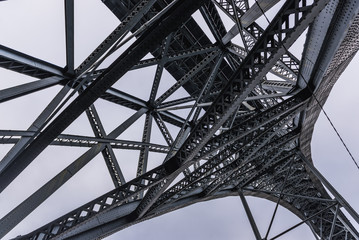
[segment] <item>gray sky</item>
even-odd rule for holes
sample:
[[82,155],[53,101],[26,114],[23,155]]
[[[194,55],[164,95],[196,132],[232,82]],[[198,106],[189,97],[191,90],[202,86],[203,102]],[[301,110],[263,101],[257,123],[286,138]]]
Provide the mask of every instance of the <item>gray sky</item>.
[[[141,239],[254,239],[254,238],[239,198],[231,197],[223,199],[197,204],[128,228],[107,239]],[[65,66],[65,42],[63,0],[12,0],[0,3],[0,44],[61,66]],[[25,234],[112,189],[112,183],[101,155],[97,157],[31,214],[3,239],[8,239],[21,234]],[[359,173],[328,123],[321,115],[315,129],[312,145],[314,163],[323,174],[346,199],[358,213],[359,209]],[[48,147],[0,196],[0,218],[6,214],[79,156],[88,149],[52,147]],[[329,115],[355,157],[359,158],[358,142],[359,130],[357,123],[359,116],[358,106],[359,100],[354,91],[359,85],[357,77],[359,73],[357,56],[335,86],[325,107]],[[79,64],[119,23],[100,0],[75,0],[75,64]],[[54,87],[0,105],[0,129],[26,130],[60,88]],[[155,67],[127,74],[115,86],[139,97],[148,97]],[[95,103],[107,133],[111,131],[134,112],[116,105],[100,100]],[[247,198],[261,232],[265,233],[273,211],[275,204],[261,199]],[[138,152],[121,150],[116,151],[120,165],[124,167],[126,180],[133,178],[135,170]],[[300,221],[298,218],[281,207],[271,232],[274,235]],[[0,88],[2,89],[35,80],[0,68]],[[85,116],[81,115],[64,133],[89,135],[91,131],[90,126]],[[142,118],[121,136],[123,139],[140,140],[144,119]],[[314,239],[308,227],[304,225],[287,235],[282,239]],[[166,82],[161,84],[159,92],[163,91],[175,82],[166,72]],[[303,38],[290,49],[299,57],[302,50]],[[160,155],[152,154],[150,158],[150,167],[159,164]],[[5,155],[11,146],[0,146],[0,158]],[[187,94],[182,90],[172,97],[183,96]],[[154,139],[161,133],[154,131]],[[157,142],[164,144],[163,140]]]

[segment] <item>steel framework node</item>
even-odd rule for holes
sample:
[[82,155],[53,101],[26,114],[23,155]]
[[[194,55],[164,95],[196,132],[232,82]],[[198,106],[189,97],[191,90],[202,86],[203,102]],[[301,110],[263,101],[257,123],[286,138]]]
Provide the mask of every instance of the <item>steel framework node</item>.
[[[84,58],[78,56],[76,32],[77,2],[73,0],[63,0],[65,65],[58,65],[0,44],[0,67],[25,76],[25,82],[0,89],[0,105],[11,107],[10,111],[27,111],[11,105],[15,102],[45,93],[49,100],[45,105],[37,100],[46,107],[24,128],[16,126],[12,130],[0,125],[0,142],[6,150],[0,163],[0,192],[3,196],[19,189],[12,188],[16,180],[25,188],[47,171],[52,171],[48,161],[67,162],[60,172],[54,174],[29,195],[24,197],[12,210],[0,215],[0,237],[23,239],[95,239],[105,237],[132,225],[198,202],[229,196],[237,196],[241,199],[255,239],[277,239],[304,223],[309,227],[315,239],[359,239],[359,233],[347,218],[350,217],[359,224],[359,215],[313,165],[310,147],[314,126],[334,84],[353,58],[359,47],[359,1],[319,0],[196,0],[102,0],[102,7],[119,23],[106,38]],[[90,202],[84,201],[73,210],[33,231],[17,237],[6,235],[52,195],[58,197],[58,190],[73,178],[79,181],[78,172],[98,159],[102,157],[106,176],[83,176],[84,181],[111,181],[113,187]],[[274,202],[276,206],[265,235],[261,234],[245,196],[260,197]],[[275,236],[270,231],[279,205],[289,210],[303,221]],[[5,8],[17,3],[5,0],[0,6]],[[31,177],[23,175],[33,166],[37,166]],[[63,159],[67,154],[74,156],[72,160]],[[46,158],[45,163],[39,164],[41,158]]]

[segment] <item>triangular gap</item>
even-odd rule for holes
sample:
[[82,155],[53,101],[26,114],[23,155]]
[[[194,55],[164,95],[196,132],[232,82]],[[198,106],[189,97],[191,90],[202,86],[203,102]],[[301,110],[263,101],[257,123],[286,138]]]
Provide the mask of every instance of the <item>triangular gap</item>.
[[267,14],[267,13],[264,15],[262,15],[257,19],[255,21],[262,29],[266,29],[269,26],[271,19],[268,18],[269,20],[269,24],[267,18],[266,18]]
[[[135,141],[142,142],[142,138],[144,126],[145,118],[146,114],[144,114],[136,121],[122,133],[117,139]],[[156,123],[151,123],[154,124]]]
[[[168,112],[172,112],[171,113],[180,117],[184,119],[188,119],[187,118],[191,110],[191,107],[186,108],[182,109],[168,111]],[[189,120],[192,120],[195,110],[194,110],[191,115],[191,116]],[[194,103],[189,103],[187,104],[191,105]]]
[[165,124],[173,139],[175,141],[176,138],[179,133],[180,129],[180,127],[174,125],[168,122],[164,121]]
[[274,6],[265,12],[265,16],[270,20],[268,21],[272,21],[279,11],[283,6],[285,2],[283,1],[278,1]]
[[359,225],[359,223],[357,223],[357,221],[349,214],[345,208],[341,208],[340,211],[347,217],[349,221],[354,227],[354,229],[358,229]]
[[102,156],[98,155],[66,183],[25,219],[12,232],[13,237],[14,231],[20,229],[22,235],[23,234],[29,232],[40,227],[45,223],[52,221],[65,213],[77,208],[90,201],[100,196],[114,188],[110,177],[104,177],[107,173],[107,168],[103,161]]
[[40,80],[39,79],[23,74],[13,71],[5,69],[6,68],[0,68],[0,75],[2,80],[0,82],[0,90],[1,90],[13,87],[24,84],[36,81]]
[[266,75],[267,81],[281,81],[285,82],[285,80],[274,74],[270,72],[269,71]]
[[133,96],[141,99],[147,102],[149,98],[156,69],[156,66],[152,66],[140,69],[127,72],[126,74],[113,85],[113,87],[117,89]]
[[248,4],[250,8],[252,6],[257,3],[255,2],[258,0],[248,0]]
[[[250,208],[251,212],[256,223],[259,231],[262,237],[265,237],[276,205],[276,202],[269,201],[258,197],[252,197],[248,196],[246,199]],[[277,235],[291,227],[301,221],[301,219],[287,209],[279,205],[278,209],[271,228],[268,239]],[[305,223],[303,228],[303,226],[300,228],[303,232],[300,239],[311,239],[313,236],[313,234],[309,228]],[[284,239],[296,239],[287,236],[295,236],[293,231],[293,233],[288,233],[284,235]]]
[[303,52],[304,48],[304,46],[306,39],[308,28],[297,38],[296,37],[296,41],[292,44],[288,50],[291,53],[297,58],[300,60],[302,57]]
[[153,152],[149,152],[148,159],[147,171],[149,171],[155,168],[156,167],[160,166],[164,161],[167,154],[163,153]]
[[151,59],[155,57],[151,54],[153,53],[151,53],[150,52],[146,54],[141,60],[141,61],[144,60]]
[[185,178],[185,174],[184,176],[183,172],[180,172],[168,187],[167,190],[171,188]]
[[[247,202],[253,217],[261,236],[264,237],[268,228],[273,212],[274,206],[275,208],[275,203],[261,198],[253,197],[249,196],[245,196]],[[242,216],[246,218],[248,222],[248,218],[244,210],[245,216]],[[244,209],[241,201],[241,207]]]
[[[2,158],[3,159],[4,157],[10,150],[14,145],[15,144],[0,144],[0,162]],[[1,219],[1,215],[0,217]]]
[[45,184],[85,152],[88,148],[53,146],[48,146],[28,167],[24,169],[18,177],[4,190],[0,196],[0,202],[2,205],[2,209],[0,218],[2,217]]
[[265,83],[264,81],[258,85],[258,87],[259,89],[264,91],[265,92],[280,93],[287,92],[287,90],[285,88],[281,89],[279,87],[273,86],[270,85],[270,82],[285,82],[287,81],[283,79],[278,76],[275,75],[269,72],[266,74],[266,78],[267,76]]
[[0,27],[1,37],[0,44],[34,57],[47,61],[60,66],[65,66],[65,42],[62,40],[65,39],[64,14],[64,6],[63,1],[57,1],[35,0],[33,1],[23,1],[20,5],[18,1],[7,1],[1,4],[0,13]]
[[0,129],[23,130],[27,130],[35,120],[38,117],[51,101],[61,88],[61,86],[54,86],[37,92],[32,94],[26,95],[22,97],[11,100],[0,104],[0,112],[1,118]]
[[201,117],[207,112],[202,108],[198,117],[198,118],[197,122],[200,118],[201,120]]
[[[287,209],[279,205],[278,208],[269,236],[269,238],[277,235],[287,230],[302,221],[299,217]],[[301,239],[309,239],[313,238],[313,233],[310,229],[308,225],[304,223],[298,227],[290,231],[283,235],[282,239],[294,239],[297,237],[299,232],[300,234]],[[312,215],[308,216],[309,217]]]
[[[98,69],[102,69],[106,68],[112,64],[116,59],[136,41],[136,38],[131,38],[120,47],[112,53],[99,65]],[[122,42],[126,39],[130,37],[133,34],[131,33],[127,33]],[[101,41],[104,40],[103,38]]]
[[138,111],[123,106],[103,99],[98,99],[94,104],[102,124],[105,130],[106,134],[106,135],[110,134],[113,130],[119,126],[130,117],[135,113]]
[[95,136],[89,121],[87,116],[85,112],[83,112],[80,116],[73,121],[63,132],[63,134],[77,135],[84,136]]
[[115,154],[120,167],[124,177],[126,181],[127,182],[135,178],[136,176],[138,163],[139,157],[139,150],[116,149],[114,149],[114,150]]
[[[304,239],[315,239],[313,233],[308,225],[304,223],[304,224],[301,225],[297,227],[286,233],[279,238],[277,239],[299,239],[297,240]],[[301,220],[298,218],[296,218],[295,224],[299,223]],[[287,223],[287,218],[280,222],[283,223]],[[282,232],[283,231],[288,230],[283,228]],[[295,215],[292,213],[288,213],[293,215]],[[291,228],[294,224],[290,226]],[[293,219],[293,216],[292,218],[289,219]],[[293,221],[290,222],[294,222],[294,219]]]
[[[170,88],[177,82],[167,71],[164,71],[163,74],[162,79],[160,84],[158,93],[158,97],[160,96]],[[162,102],[172,101],[170,100],[175,100],[186,97],[190,96],[186,90],[182,87],[180,87],[166,99]]]
[[[153,133],[151,137],[151,142],[159,144],[166,145],[167,147],[167,143],[164,138],[156,123],[154,123],[155,127],[153,127]],[[163,121],[167,128],[173,139],[173,141],[175,141],[178,135],[181,128],[182,127],[177,126],[165,121]]]
[[232,28],[235,23],[227,14],[226,12],[217,6],[217,4],[215,4],[215,6],[218,12],[227,31],[227,32]]
[[[101,1],[91,0],[82,0],[78,1],[75,1],[74,9],[75,43],[75,66],[77,66],[83,62],[102,42],[120,23],[118,19],[114,15],[109,13],[109,11],[105,5]],[[95,16],[102,16],[100,17],[93,17]]]
[[202,160],[197,161],[198,166],[202,167],[200,166],[202,166],[209,161],[211,160],[200,159]]
[[232,40],[231,38],[231,42],[235,44],[244,48],[245,50],[245,47],[243,41],[243,40],[240,34],[237,34]]
[[208,38],[210,39],[211,43],[215,43],[216,41],[210,29],[202,15],[200,11],[201,10],[197,10],[192,16],[197,23],[201,28]]
[[[284,1],[280,1],[271,8],[267,11],[266,10],[265,15],[262,14],[259,18],[255,20],[256,23],[260,25],[263,29],[266,29],[269,24],[268,21],[268,19],[270,23],[271,22],[277,14],[283,5],[284,3]],[[254,2],[252,6],[251,4],[250,7],[255,6],[253,5],[255,4],[258,5],[255,3]],[[263,7],[262,10],[264,10]]]
[[[215,4],[217,10],[227,31],[227,33],[232,27],[237,26],[236,22],[229,17],[226,12],[225,12],[221,9]],[[244,45],[241,37],[240,34],[238,34],[230,41],[233,43],[240,46],[244,47]]]
[[[163,94],[165,92],[172,86],[177,82],[175,78],[164,68],[162,74],[158,89],[156,96],[156,98],[157,98]],[[169,100],[166,99],[164,102]]]
[[[157,124],[155,119],[153,118],[152,128],[151,133],[151,143],[159,144],[161,145],[168,146],[168,145],[160,129]],[[164,122],[165,125],[168,129],[168,123]],[[173,137],[175,136],[170,135]]]

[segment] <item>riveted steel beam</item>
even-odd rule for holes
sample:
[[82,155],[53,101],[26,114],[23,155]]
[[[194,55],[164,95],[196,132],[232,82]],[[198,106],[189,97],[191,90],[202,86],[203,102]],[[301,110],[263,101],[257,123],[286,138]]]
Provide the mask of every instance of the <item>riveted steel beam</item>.
[[[289,53],[285,53],[282,57],[276,64],[277,67],[272,69],[277,71],[273,71],[276,75],[284,70],[286,73],[284,76],[284,79],[297,81],[296,80],[299,70],[299,60],[293,55]],[[242,3],[234,7],[231,0],[220,0],[215,2],[235,23],[237,18],[241,19],[249,9],[245,6],[245,2],[248,6],[248,1],[238,1]],[[243,26],[243,41],[245,41],[250,50],[254,45],[257,40],[264,31],[257,23],[253,22],[253,23],[247,26],[248,27]],[[232,28],[222,40],[226,44],[234,37],[240,32],[238,28],[235,24]],[[273,4],[277,3],[277,1],[270,1],[269,8]],[[252,9],[258,8],[258,4],[254,4]],[[285,75],[289,76],[292,78],[288,79]],[[250,12],[247,16],[251,16]],[[279,69],[284,69],[281,71],[277,70]],[[282,74],[278,75],[281,77]],[[236,11],[233,9],[236,8]]]
[[[110,144],[107,144],[105,148],[105,149],[102,150],[102,154],[109,172],[115,187],[118,187],[124,183],[125,183],[125,180],[115,155]],[[101,138],[102,138],[106,137],[106,133],[102,124],[100,118],[94,105],[91,105],[86,111],[86,113],[90,122],[90,124],[96,137]]]
[[[1,191],[8,186],[12,180],[16,178],[18,174],[40,154],[49,144],[89,106],[100,97],[121,77],[138,61],[144,57],[149,51],[156,47],[158,43],[174,30],[179,25],[185,21],[195,9],[200,7],[202,1],[188,7],[186,4],[191,5],[185,0],[173,5],[171,9],[158,19],[156,24],[151,25],[141,37],[129,48],[108,68],[76,99],[30,144],[28,148],[18,156],[9,167],[8,171],[4,172],[0,175],[0,189]],[[186,14],[178,13],[187,8],[193,11],[186,11]]]
[[66,71],[71,74],[75,73],[74,72],[74,21],[74,0],[65,0],[65,22],[66,42]]
[[[24,201],[1,219],[0,220],[0,237],[3,237],[5,235],[22,220],[27,216],[57,190],[81,169],[95,157],[95,156],[106,148],[107,144],[102,143],[98,143],[87,151],[67,167],[59,173]],[[115,138],[127,129],[131,125],[141,116],[146,112],[146,109],[141,109],[114,130],[107,136],[110,138]]]
[[[27,130],[19,141],[16,142],[16,143],[0,162],[0,175],[7,171],[8,171],[8,167],[12,164],[14,160],[25,148],[39,133],[44,127],[46,121],[60,104],[70,90],[71,88],[67,85],[65,85],[47,106],[35,120],[32,124]],[[33,131],[33,134],[28,134],[27,131]]]
[[89,68],[93,67],[98,60],[106,53],[110,50],[110,48],[120,40],[137,24],[150,9],[157,0],[143,0],[138,2],[134,8],[126,14],[119,25],[91,54],[77,67],[76,72],[78,76],[86,72]]
[[58,84],[62,83],[64,79],[60,77],[56,76],[52,77],[50,77],[33,82],[27,83],[13,87],[1,90],[0,91],[0,103],[3,102],[29,94],[48,88]]
[[227,32],[223,23],[215,6],[212,1],[208,1],[207,3],[203,5],[200,9],[201,13],[210,29],[213,35],[217,42],[220,42],[223,37]]
[[[204,109],[205,115],[197,121],[190,122],[187,129],[193,129],[189,137],[180,144],[181,148],[170,151],[167,163],[150,171],[143,171],[140,176],[62,217],[34,233],[35,238],[39,236],[76,239],[102,237],[124,227],[154,216],[195,202],[233,194],[238,186],[258,187],[262,195],[268,188],[279,194],[271,194],[270,199],[282,195],[281,203],[297,215],[304,216],[313,214],[313,209],[319,209],[314,196],[322,192],[318,186],[314,186],[296,157],[290,150],[296,147],[297,142],[292,142],[271,152],[266,146],[272,146],[271,139],[276,139],[292,130],[298,122],[293,120],[302,109],[300,104],[291,108],[281,108],[281,96],[293,88],[293,83],[289,74],[284,86],[279,86],[279,82],[263,80],[263,76],[279,64],[271,58],[276,58],[286,50],[292,41],[291,37],[298,35],[295,28],[300,24],[309,25],[306,21],[287,15],[291,10],[282,15],[280,25],[284,28],[270,36],[254,27],[249,29],[246,38],[251,34],[259,38],[267,38],[261,46],[254,45],[255,41],[249,42],[254,53],[233,56],[233,51],[225,56],[226,60],[220,67],[212,91],[207,95],[208,99],[203,103],[198,93],[205,84],[207,74],[214,69],[205,68],[196,74],[192,74],[190,81],[180,85],[192,96],[158,104],[161,111],[155,111],[147,116],[153,116],[170,147],[174,143],[164,122],[176,122],[175,126],[182,126],[187,121],[167,111],[179,108],[178,104],[193,101],[191,108]],[[186,73],[190,73],[211,52],[185,57],[181,57],[169,63],[168,56],[173,55],[180,49],[186,50],[186,41],[196,47],[206,42],[201,34],[196,35],[196,26],[189,24],[193,18],[174,33],[174,40],[168,40],[168,54],[164,54],[158,46],[151,51],[155,58],[139,61],[144,66],[148,64],[159,64],[156,75],[160,76],[164,67],[181,82]],[[94,138],[59,134],[50,144],[71,144],[81,146],[92,146],[105,144],[109,146],[122,148],[134,144],[128,148],[146,151],[156,150],[156,146],[144,138],[142,143],[103,138],[99,135]],[[151,112],[154,104],[119,92],[111,88],[102,94],[106,99],[137,110],[141,108]],[[337,213],[338,220],[342,217],[340,212],[322,211],[320,217],[325,231],[332,229],[334,236],[343,237],[336,229],[347,230],[337,221],[333,224],[325,223]],[[168,192],[167,187],[180,172],[185,173],[183,184],[175,189],[170,198],[163,198]],[[288,55],[282,56],[279,62],[284,63],[276,69],[283,77],[290,72],[286,67],[295,61]],[[283,181],[281,177],[288,169],[288,162],[295,160],[292,172],[288,175],[286,193],[281,194],[279,187]],[[156,76],[151,91],[151,100],[156,94],[160,77]],[[310,222],[313,232],[318,232],[317,223],[319,216],[314,216]],[[246,1],[232,0],[227,2],[232,6],[239,3],[247,11]],[[93,77],[99,79],[107,74],[105,70],[95,71]],[[306,199],[296,198],[293,204],[290,199],[299,195],[295,193],[309,193]],[[35,136],[32,131],[12,133],[23,136],[30,137]],[[136,1],[130,0],[121,2],[129,10]],[[0,138],[0,141],[16,142],[20,137]],[[251,160],[250,164],[237,166],[233,161]],[[203,17],[213,25],[217,24],[215,16]],[[159,0],[151,10],[157,10],[162,7],[163,2]],[[141,201],[136,200],[139,195],[147,191],[146,198]],[[227,75],[235,69],[240,69],[232,79]],[[308,10],[311,6],[298,10],[298,16]],[[169,152],[169,148],[158,146],[158,151]],[[229,82],[224,91],[220,91],[227,81]],[[206,173],[201,166],[209,166]],[[232,15],[238,15],[238,11],[232,10]],[[243,105],[255,110],[250,112]],[[207,9],[204,14],[213,14]],[[104,0],[115,4],[115,0]],[[292,22],[286,22],[285,18],[290,18]],[[314,9],[313,17],[319,10]],[[280,53],[270,49],[275,47]],[[148,20],[145,16],[141,23]],[[282,40],[286,46],[281,47]],[[269,158],[270,164],[265,163]],[[258,49],[269,50],[264,52]],[[270,115],[268,110],[273,110]],[[222,117],[224,122],[219,122]],[[178,48],[172,48],[175,44]]]
[[[148,157],[149,150],[147,146],[143,146],[145,147],[141,149],[140,152],[137,169],[136,176],[137,177],[141,175],[147,171]],[[152,128],[152,121],[153,117],[152,117],[151,113],[147,112],[144,125],[142,137],[142,142],[147,143],[151,142],[150,141],[151,134]]]
[[42,60],[36,58],[25,54],[4,46],[0,44],[0,67],[13,71],[41,79],[49,77],[54,76],[64,77],[63,69],[60,67]]
[[[251,54],[246,57],[241,66],[224,88],[218,97],[209,108],[181,147],[174,156],[165,163],[166,172],[172,175],[162,182],[160,187],[157,186],[154,191],[148,191],[145,204],[140,204],[133,214],[133,217],[140,216],[147,210],[170,184],[183,167],[189,165],[214,134],[235,111],[237,107],[254,88],[255,86],[259,84],[270,69],[304,30],[325,5],[329,1],[319,1],[309,5],[305,2],[302,3],[289,1],[288,4],[285,4],[252,49]],[[294,27],[289,27],[289,15],[294,14],[298,11],[301,11],[302,15],[295,15],[295,20]],[[277,37],[281,44],[277,45],[276,39]]]

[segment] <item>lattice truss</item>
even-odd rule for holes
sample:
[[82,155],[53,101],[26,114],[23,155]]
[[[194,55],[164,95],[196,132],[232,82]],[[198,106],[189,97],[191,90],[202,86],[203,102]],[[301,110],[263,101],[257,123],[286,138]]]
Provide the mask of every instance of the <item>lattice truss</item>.
[[[74,60],[74,0],[65,0],[66,66],[58,66],[0,45],[0,67],[37,79],[28,83],[0,90],[0,103],[7,102],[57,85],[60,90],[28,129],[0,130],[0,143],[12,146],[0,163],[0,187],[2,191],[49,146],[54,145],[64,148],[85,148],[84,153],[0,220],[0,237],[4,236],[87,164],[99,154],[103,157],[114,186],[112,190],[26,235],[17,239],[83,238],[90,239],[104,237],[138,222],[205,200],[234,195],[239,195],[242,199],[256,239],[274,239],[283,235],[271,236],[261,236],[246,204],[246,195],[266,198],[290,210],[308,225],[316,239],[358,239],[359,235],[340,209],[344,207],[358,223],[359,216],[311,164],[310,153],[301,148],[302,129],[315,124],[314,113],[307,111],[313,100],[313,92],[323,92],[323,75],[334,83],[350,61],[359,47],[351,40],[358,39],[358,1],[314,0],[289,0],[285,1],[209,0],[102,0],[104,4],[121,22],[106,39],[77,67]],[[138,73],[150,67],[155,68],[154,76],[140,76],[146,81],[153,84],[146,98],[123,90],[116,84],[126,78],[125,74]],[[115,119],[125,111],[133,113],[108,133],[95,106],[99,101],[117,104],[119,111],[111,113]],[[81,114],[86,114],[93,132],[86,135],[63,133]],[[138,154],[131,162],[137,162],[131,179],[117,159],[123,158],[118,149],[129,150]],[[302,62],[291,52],[291,46],[307,30]],[[142,119],[141,136],[138,140],[123,139],[123,133]],[[268,24],[262,13],[267,11],[269,18]],[[310,138],[313,129],[304,133]],[[324,186],[330,191],[334,198],[327,193]],[[339,47],[340,56],[335,54]],[[131,86],[140,90],[141,86]]]

